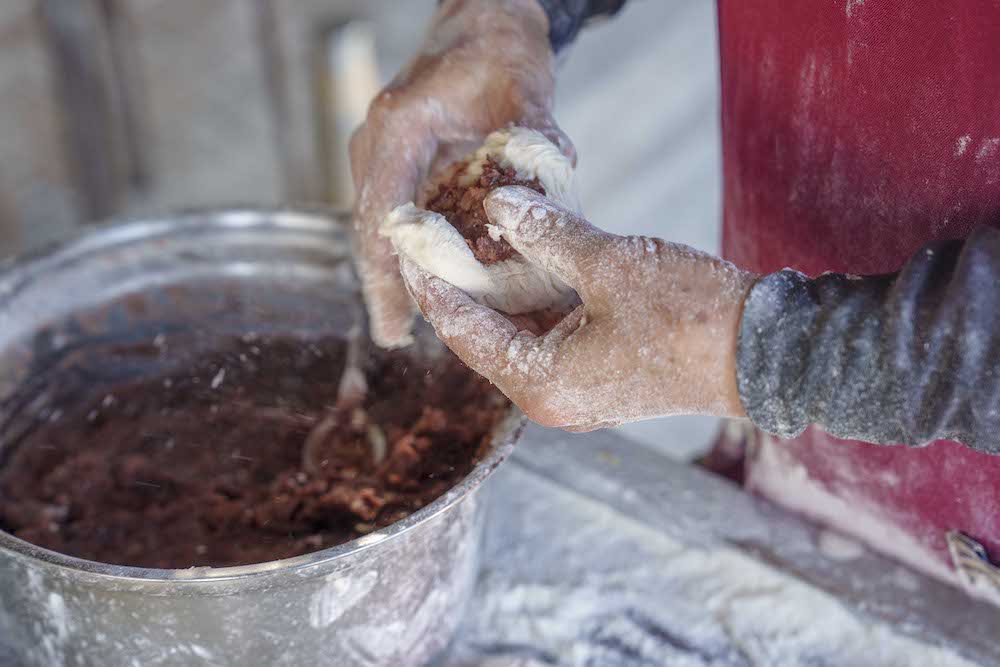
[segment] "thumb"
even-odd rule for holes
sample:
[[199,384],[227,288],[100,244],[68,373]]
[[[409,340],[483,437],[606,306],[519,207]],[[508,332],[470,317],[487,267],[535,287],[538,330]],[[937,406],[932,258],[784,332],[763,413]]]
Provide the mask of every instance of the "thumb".
[[509,186],[493,190],[484,201],[485,210],[492,225],[517,251],[534,263],[557,276],[586,298],[586,292],[591,281],[589,273],[593,270],[601,253],[614,236],[599,229],[580,217],[533,190],[520,186]]

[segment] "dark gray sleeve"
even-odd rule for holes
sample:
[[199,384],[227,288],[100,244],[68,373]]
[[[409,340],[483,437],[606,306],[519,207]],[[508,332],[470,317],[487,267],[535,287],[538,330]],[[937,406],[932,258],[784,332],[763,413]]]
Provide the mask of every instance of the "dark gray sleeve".
[[751,420],[762,429],[785,438],[797,435],[809,424],[817,424],[836,437],[885,444],[922,445],[938,439],[955,440],[980,451],[1000,455],[1000,231],[980,227],[965,241],[934,242],[921,249],[897,274],[863,277],[829,273],[812,280],[790,269],[763,277],[754,287],[745,303],[738,343],[737,369],[740,397]]
[[613,16],[624,6],[627,0],[537,0],[547,15],[550,25],[549,38],[554,52],[558,53],[564,48],[573,42],[586,23],[592,19]]
[[558,52],[574,40],[586,22],[593,18],[603,16],[612,16],[622,8],[627,0],[539,0],[539,4],[544,8],[549,19],[550,25],[549,37],[554,51]]

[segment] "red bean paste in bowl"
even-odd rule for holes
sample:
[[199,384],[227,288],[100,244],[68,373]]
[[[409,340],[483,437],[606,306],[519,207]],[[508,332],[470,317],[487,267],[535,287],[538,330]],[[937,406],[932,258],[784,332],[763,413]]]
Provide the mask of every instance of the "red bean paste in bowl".
[[510,405],[493,387],[448,352],[433,362],[412,359],[404,352],[373,352],[365,370],[370,390],[362,406],[337,406],[337,389],[347,350],[343,340],[235,339],[184,367],[185,371],[116,387],[86,401],[49,412],[29,434],[8,448],[0,472],[0,528],[43,548],[104,563],[159,568],[243,565],[296,556],[337,545],[398,521],[432,502],[466,476],[488,447],[491,432]]

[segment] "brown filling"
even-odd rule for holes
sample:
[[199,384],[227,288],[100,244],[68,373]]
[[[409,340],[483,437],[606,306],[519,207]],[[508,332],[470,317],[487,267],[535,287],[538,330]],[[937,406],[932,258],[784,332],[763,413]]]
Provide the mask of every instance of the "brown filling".
[[518,179],[514,169],[501,167],[493,158],[487,157],[483,167],[483,172],[477,182],[465,187],[458,182],[464,169],[456,169],[449,180],[439,185],[426,203],[425,208],[440,214],[459,231],[477,259],[484,264],[494,264],[512,257],[518,253],[503,239],[495,240],[490,237],[487,230],[488,220],[483,203],[489,192],[496,188],[511,185],[527,186],[545,196],[545,189],[536,178],[529,181]]
[[333,408],[344,357],[344,341],[334,338],[310,343],[280,339],[234,340],[221,352],[201,358],[184,373],[120,387],[76,408],[66,405],[58,419],[49,418],[12,452],[0,473],[0,528],[45,548],[88,559],[117,564],[166,568],[248,564],[295,556],[336,545],[402,519],[437,498],[470,471],[507,403],[491,386],[450,355],[433,363],[414,361],[400,352],[374,352],[366,372],[370,390],[364,406]]

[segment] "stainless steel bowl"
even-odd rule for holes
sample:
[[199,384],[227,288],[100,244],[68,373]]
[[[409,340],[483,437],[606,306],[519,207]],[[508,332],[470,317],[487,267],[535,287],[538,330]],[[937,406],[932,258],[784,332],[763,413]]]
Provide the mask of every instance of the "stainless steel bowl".
[[[19,665],[339,665],[423,665],[445,650],[460,620],[476,576],[484,503],[476,492],[495,467],[509,454],[523,426],[523,417],[513,410],[493,434],[492,449],[463,482],[433,503],[400,522],[343,545],[296,558],[241,567],[155,570],[90,562],[47,551],[0,531],[0,652]],[[11,442],[18,427],[72,393],[154,370],[149,364],[183,363],[183,355],[136,364],[100,357],[100,341],[146,341],[166,326],[186,337],[182,353],[195,351],[233,333],[295,333],[347,331],[358,296],[346,237],[335,217],[288,211],[228,211],[133,222],[101,229],[55,249],[3,266],[0,276],[0,443]],[[90,372],[67,372],[68,357],[77,371],[82,364]]]

